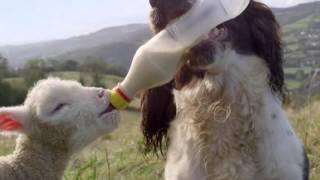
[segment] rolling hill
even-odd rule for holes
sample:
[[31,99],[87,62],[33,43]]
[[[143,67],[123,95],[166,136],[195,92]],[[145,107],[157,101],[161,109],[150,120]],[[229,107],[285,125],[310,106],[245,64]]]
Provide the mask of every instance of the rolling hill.
[[[0,53],[9,59],[9,62],[12,67],[21,67],[29,60],[33,58],[49,58],[65,60],[69,59],[78,60],[84,60],[88,57],[92,57],[102,59],[108,63],[128,68],[130,64],[133,55],[137,48],[152,36],[147,24],[132,24],[116,27],[106,28],[96,32],[81,36],[60,40],[15,46],[10,46],[0,47]],[[274,8],[273,10],[280,23],[283,27],[283,31],[285,50],[286,65],[292,67],[297,67],[309,65],[316,65],[320,67],[320,9],[320,2],[314,2],[299,5],[294,7],[286,8]]]
[[[285,53],[286,65],[292,67],[301,67],[310,66],[320,68],[320,6],[320,2],[316,2],[314,3],[304,4],[285,11],[293,16],[286,18],[282,18],[285,23],[283,25],[283,34],[285,46]],[[293,24],[289,22],[294,20]],[[298,13],[294,13],[295,10]]]
[[132,24],[116,27],[106,28],[96,32],[81,36],[69,38],[70,39],[57,40],[45,42],[14,46],[8,46],[0,47],[0,53],[7,57],[11,66],[16,67],[24,66],[25,62],[33,58],[41,58],[66,59],[83,60],[88,56],[102,59],[109,63],[117,65],[128,66],[133,54],[138,47],[151,37],[151,33],[147,25],[143,24]]

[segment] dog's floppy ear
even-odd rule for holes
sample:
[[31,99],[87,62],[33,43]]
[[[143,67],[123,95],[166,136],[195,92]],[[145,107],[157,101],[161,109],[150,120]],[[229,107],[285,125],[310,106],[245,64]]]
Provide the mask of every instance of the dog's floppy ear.
[[270,71],[269,83],[271,90],[275,93],[279,94],[284,101],[286,96],[284,81],[283,60],[283,46],[281,38],[281,30],[280,26],[277,21],[275,16],[270,8],[264,4],[259,2],[253,1],[246,12],[246,15],[251,28],[250,33],[253,39],[256,54],[264,59]]
[[18,106],[14,107],[6,107],[0,108],[0,132],[22,132],[26,124],[27,120],[29,116],[27,109],[23,106]]
[[170,123],[174,118],[176,114],[176,109],[172,92],[173,88],[173,81],[165,85],[155,88],[147,90],[144,94],[142,100],[142,123],[141,125],[144,137],[145,143],[145,147],[147,151],[159,152],[159,149],[162,153],[163,142],[166,143],[168,139],[167,138],[167,132],[169,128]]

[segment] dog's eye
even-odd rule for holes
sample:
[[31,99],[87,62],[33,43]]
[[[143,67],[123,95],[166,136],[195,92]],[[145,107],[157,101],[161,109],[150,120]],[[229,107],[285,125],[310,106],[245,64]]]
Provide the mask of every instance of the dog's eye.
[[64,107],[68,105],[67,103],[62,103],[58,104],[52,111],[51,114],[54,114],[58,112],[64,108]]

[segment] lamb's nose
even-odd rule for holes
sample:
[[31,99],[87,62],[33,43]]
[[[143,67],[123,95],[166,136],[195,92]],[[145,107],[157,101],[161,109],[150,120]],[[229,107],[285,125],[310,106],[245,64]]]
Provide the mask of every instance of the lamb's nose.
[[149,0],[149,2],[151,6],[151,7],[155,7],[157,5],[157,1],[159,0]]
[[105,90],[103,89],[102,89],[98,91],[98,96],[99,98],[103,98],[105,94]]

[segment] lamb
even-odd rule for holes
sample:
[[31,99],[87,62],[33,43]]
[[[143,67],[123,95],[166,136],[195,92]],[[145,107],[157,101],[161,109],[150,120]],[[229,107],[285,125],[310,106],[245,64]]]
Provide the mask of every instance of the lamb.
[[5,157],[0,157],[0,180],[38,180],[42,179],[51,180],[57,180],[62,179],[64,171],[72,155],[80,151],[103,135],[111,132],[119,125],[119,112],[113,109],[109,105],[109,93],[102,89],[91,87],[83,87],[81,84],[74,81],[61,80],[56,78],[51,78],[39,81],[29,93],[23,105],[12,107],[4,107],[0,108],[0,130],[3,132],[11,132],[19,133],[16,143],[16,147],[13,153]]

